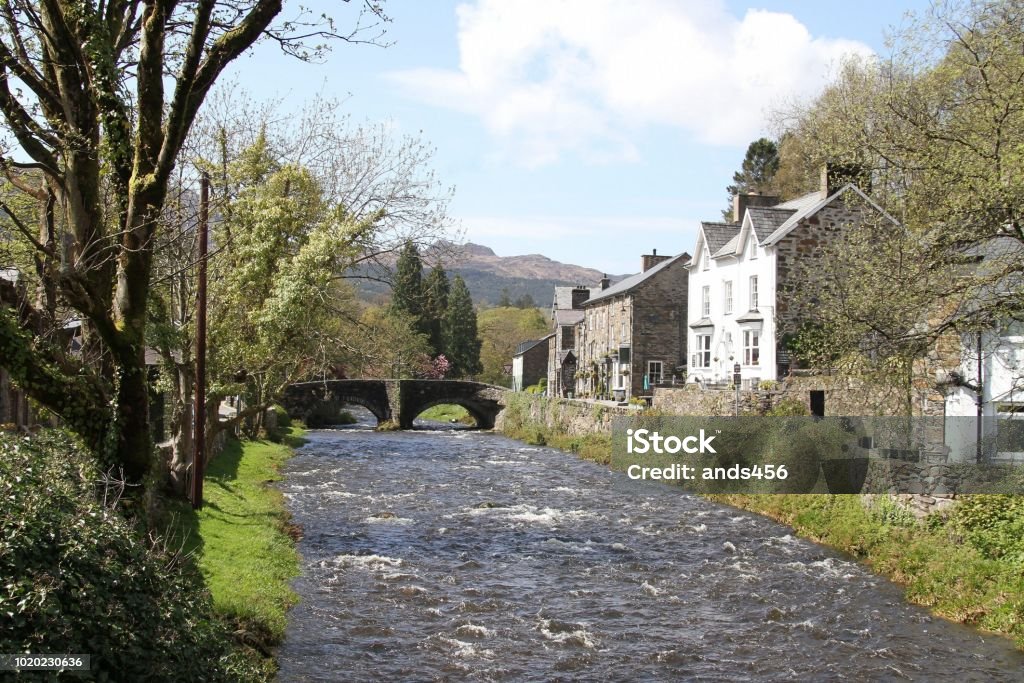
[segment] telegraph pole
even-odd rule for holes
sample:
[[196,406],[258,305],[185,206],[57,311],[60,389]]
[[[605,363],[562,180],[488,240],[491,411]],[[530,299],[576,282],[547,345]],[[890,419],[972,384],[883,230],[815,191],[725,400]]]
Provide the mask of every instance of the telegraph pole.
[[202,506],[203,484],[205,459],[206,377],[206,333],[207,311],[207,269],[209,202],[209,175],[204,171],[201,177],[201,189],[199,218],[198,251],[197,313],[196,318],[196,374],[194,400],[194,436],[192,492],[192,508],[199,510]]

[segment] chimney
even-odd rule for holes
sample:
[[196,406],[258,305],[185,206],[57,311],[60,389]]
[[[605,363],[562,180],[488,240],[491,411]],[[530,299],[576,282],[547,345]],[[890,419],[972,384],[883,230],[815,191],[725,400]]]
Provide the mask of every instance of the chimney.
[[829,197],[847,184],[853,184],[866,193],[871,193],[871,172],[862,165],[855,163],[842,164],[838,163],[827,163],[822,166],[820,184],[820,194],[823,199]]
[[583,287],[578,285],[571,291],[571,307],[574,309],[578,309],[582,308],[582,304],[589,299],[590,293],[589,288]]
[[645,272],[656,265],[671,258],[671,256],[664,256],[666,255],[659,256],[656,249],[652,249],[652,253],[649,255],[642,255],[642,272]]
[[742,221],[747,208],[752,207],[769,207],[774,206],[780,202],[780,197],[772,195],[767,195],[756,192],[738,193],[733,196],[733,223],[739,223]]
[[610,280],[606,274],[604,274],[600,281],[600,288],[602,291],[607,289],[610,285]]

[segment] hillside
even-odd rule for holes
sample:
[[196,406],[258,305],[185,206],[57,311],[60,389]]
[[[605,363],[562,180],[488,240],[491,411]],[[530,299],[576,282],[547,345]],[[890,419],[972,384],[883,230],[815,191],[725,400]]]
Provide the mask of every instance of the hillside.
[[[501,257],[487,246],[471,243],[460,245],[441,243],[424,252],[425,265],[441,260],[450,276],[459,275],[465,280],[475,303],[483,305],[496,305],[505,289],[513,301],[524,296],[530,296],[539,307],[550,306],[555,286],[578,285],[595,286],[604,275],[601,271],[576,265],[558,262],[540,254]],[[388,286],[384,283],[360,280],[357,287],[365,299],[377,299],[389,295]],[[608,275],[613,282],[623,279],[626,275]]]

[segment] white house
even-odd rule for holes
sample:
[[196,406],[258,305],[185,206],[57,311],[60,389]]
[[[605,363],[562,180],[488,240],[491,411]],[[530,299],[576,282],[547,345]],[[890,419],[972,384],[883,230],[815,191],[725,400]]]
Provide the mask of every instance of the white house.
[[[951,448],[951,457],[971,461],[977,454],[979,427],[985,456],[1024,461],[1024,429],[1009,429],[1006,420],[1024,420],[1024,321],[1008,319],[999,324],[979,333],[966,333],[959,336],[959,366],[950,372],[940,371],[938,379],[948,387],[945,396],[945,441]],[[998,273],[1009,264],[1024,261],[1024,247],[1015,239],[1007,237],[994,239],[971,250],[979,269],[995,268]],[[1008,293],[1012,295],[1021,290],[1021,281],[1017,278],[1012,281],[1003,280],[992,294],[997,298]]]
[[823,189],[783,203],[775,203],[776,198],[759,195],[737,195],[734,210],[735,223],[703,222],[700,227],[689,277],[688,326],[688,381],[706,383],[732,383],[734,366],[739,365],[743,388],[755,388],[761,381],[776,380],[788,374],[790,359],[780,342],[786,332],[794,331],[801,322],[790,293],[810,285],[805,281],[816,260],[824,258],[825,247],[850,226],[864,220],[866,210],[886,221],[897,223],[852,183],[836,189],[827,182],[833,177],[823,172]]

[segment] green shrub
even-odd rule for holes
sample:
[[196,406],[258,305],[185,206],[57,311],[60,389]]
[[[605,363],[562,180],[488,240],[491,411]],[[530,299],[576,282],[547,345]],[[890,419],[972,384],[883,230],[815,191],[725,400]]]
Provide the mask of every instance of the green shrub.
[[[97,487],[100,476],[86,452],[66,434],[46,430],[28,439],[0,433],[0,576],[5,577],[0,600],[5,626],[0,631],[0,653],[90,653],[93,677],[117,680],[236,681],[263,678],[260,670],[234,648],[227,627],[213,616],[208,593],[192,562],[148,539],[110,506],[112,494]],[[107,506],[100,502],[107,495]]]
[[1024,568],[1024,497],[1007,495],[972,495],[963,497],[953,509],[948,519],[948,528],[977,549],[987,558],[1006,562]]
[[286,409],[279,405],[274,405],[271,410],[276,414],[277,428],[283,431],[288,429],[292,424],[291,418]]
[[766,413],[767,416],[778,417],[803,416],[808,416],[810,413],[806,405],[802,402],[796,399],[790,398],[784,398],[769,409]]

